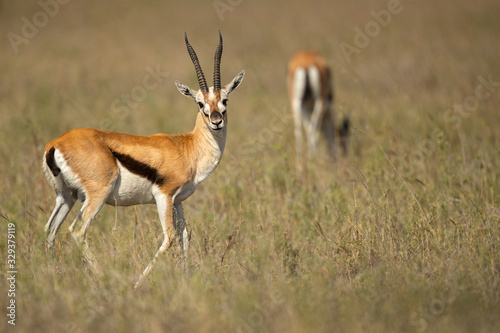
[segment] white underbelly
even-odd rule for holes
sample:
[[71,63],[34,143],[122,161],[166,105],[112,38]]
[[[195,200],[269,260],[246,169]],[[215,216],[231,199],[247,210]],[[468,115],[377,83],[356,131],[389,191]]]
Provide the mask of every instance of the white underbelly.
[[116,183],[106,202],[108,205],[119,206],[127,206],[141,204],[145,204],[156,203],[152,192],[154,185],[147,179],[130,172],[119,163],[118,162],[119,174]]

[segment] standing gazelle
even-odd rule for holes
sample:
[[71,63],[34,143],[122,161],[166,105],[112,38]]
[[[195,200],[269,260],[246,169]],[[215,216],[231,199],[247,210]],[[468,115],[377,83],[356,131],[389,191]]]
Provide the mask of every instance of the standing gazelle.
[[[92,220],[105,203],[116,206],[125,206],[156,203],[163,231],[164,240],[150,263],[144,271],[136,285],[149,273],[159,254],[164,253],[171,244],[176,230],[179,237],[182,250],[187,252],[188,236],[183,215],[182,202],[194,193],[199,184],[213,172],[221,160],[225,145],[227,129],[227,107],[228,95],[239,86],[243,79],[245,72],[241,72],[225,87],[221,87],[220,64],[223,46],[221,32],[214,60],[214,87],[208,87],[196,54],[185,34],[185,42],[196,72],[200,90],[196,91],[180,82],[175,82],[179,91],[196,102],[199,107],[195,125],[193,132],[177,135],[157,134],[149,136],[132,135],[103,130],[79,128],[70,131],[46,144],[43,161],[43,168],[49,183],[56,193],[56,202],[55,207],[45,227],[48,243],[52,246],[59,228],[77,200],[83,201],[83,205],[77,217],[68,229],[70,233],[79,245],[83,247],[85,255],[95,269],[93,259],[86,240],[86,232]],[[76,232],[75,228],[80,222],[82,227]]]
[[296,54],[288,63],[287,78],[287,83],[292,109],[295,127],[294,131],[296,143],[297,166],[300,168],[300,161],[303,157],[302,144],[303,139],[302,134],[302,126],[305,126],[305,133],[309,148],[312,152],[316,152],[317,140],[317,132],[321,131],[325,137],[330,152],[333,157],[336,157],[335,136],[339,136],[341,146],[344,153],[346,152],[347,144],[347,137],[349,129],[349,121],[346,117],[338,130],[335,129],[335,117],[333,107],[333,96],[332,77],[331,72],[324,58],[314,51],[303,51]]

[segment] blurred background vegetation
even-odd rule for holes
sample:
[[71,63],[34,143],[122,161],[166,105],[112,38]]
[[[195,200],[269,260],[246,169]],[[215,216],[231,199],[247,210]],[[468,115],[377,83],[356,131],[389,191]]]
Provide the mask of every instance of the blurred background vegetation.
[[[17,305],[17,331],[69,332],[136,331],[264,332],[491,332],[500,330],[500,138],[498,134],[500,93],[500,2],[491,0],[460,1],[258,1],[238,0],[194,1],[0,1],[0,181],[1,253],[7,253],[7,222],[16,223]],[[59,232],[53,252],[45,248],[43,228],[53,208],[54,196],[40,168],[45,143],[73,127],[95,127],[142,135],[189,132],[194,126],[197,106],[179,94],[172,81],[179,80],[196,89],[196,76],[183,42],[186,31],[210,83],[218,28],[225,38],[221,69],[223,85],[245,68],[245,81],[230,98],[227,147],[220,166],[183,206],[192,237],[189,258],[183,265],[177,246],[172,246],[137,293],[131,287],[160,244],[163,236],[154,205],[126,208],[104,207],[86,234],[105,272],[98,281],[86,266],[77,247],[66,231],[77,210],[73,211]],[[294,170],[294,138],[285,81],[286,62],[297,50],[316,49],[328,60],[335,76],[335,106],[338,116],[350,116],[353,127],[349,155],[334,162],[327,158],[325,149],[309,159],[306,174],[298,178]],[[7,258],[1,262],[1,308],[7,309]],[[156,87],[142,90],[145,78],[151,71],[159,73]],[[2,331],[13,331],[3,312]]]

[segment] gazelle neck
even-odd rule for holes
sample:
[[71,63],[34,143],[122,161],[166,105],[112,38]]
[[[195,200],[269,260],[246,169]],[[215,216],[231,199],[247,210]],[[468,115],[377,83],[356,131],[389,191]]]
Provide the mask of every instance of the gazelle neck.
[[203,118],[204,117],[199,111],[198,114],[195,127],[193,131],[194,139],[194,153],[196,157],[194,160],[195,162],[196,173],[194,181],[198,184],[208,177],[216,168],[222,157],[224,151],[227,131],[227,127],[225,125],[220,131],[215,131],[211,130]]
[[[217,131],[211,130],[204,120],[204,116],[199,111],[196,120],[196,124],[193,132],[197,140],[197,144],[202,146],[200,148],[204,149],[209,147],[215,150],[220,151],[221,157],[224,150],[225,146],[227,130],[227,126],[225,126],[221,129]],[[207,143],[211,144],[207,147],[206,145]]]

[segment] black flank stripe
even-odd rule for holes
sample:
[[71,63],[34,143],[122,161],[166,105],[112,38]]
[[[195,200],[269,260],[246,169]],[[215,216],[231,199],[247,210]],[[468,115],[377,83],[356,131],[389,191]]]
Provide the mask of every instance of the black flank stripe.
[[158,174],[158,170],[145,163],[136,160],[129,155],[120,153],[110,149],[111,152],[120,163],[131,172],[147,179],[153,183],[159,185],[165,184],[165,178]]
[[56,165],[54,156],[55,152],[55,148],[54,147],[50,148],[50,149],[46,155],[46,163],[49,168],[55,177],[56,177],[61,173],[61,169]]

